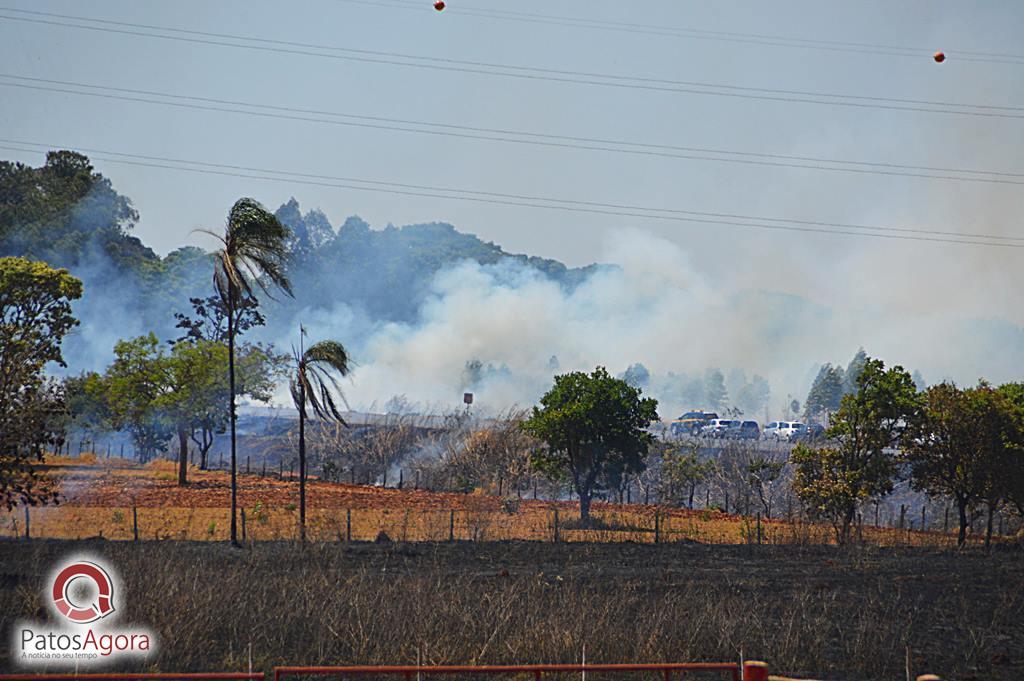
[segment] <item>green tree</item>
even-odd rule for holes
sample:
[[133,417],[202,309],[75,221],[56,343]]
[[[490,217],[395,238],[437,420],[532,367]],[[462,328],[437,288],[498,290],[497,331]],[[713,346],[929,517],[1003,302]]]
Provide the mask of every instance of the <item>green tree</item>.
[[863,348],[859,348],[845,370],[844,377],[844,394],[850,394],[856,392],[858,384],[858,378],[868,359],[868,355]]
[[604,367],[598,367],[590,374],[575,372],[556,376],[554,386],[540,399],[540,407],[535,407],[523,427],[527,432],[545,443],[547,447],[533,453],[531,462],[538,471],[557,477],[568,472],[580,501],[581,523],[589,523],[591,502],[596,485],[603,479],[638,473],[644,469],[644,459],[652,437],[646,429],[657,419],[657,400],[641,397],[641,391],[622,380],[610,376]]
[[958,545],[963,546],[967,540],[968,512],[975,505],[985,502],[988,512],[985,543],[991,542],[992,516],[1000,504],[1011,499],[1015,475],[1015,441],[1019,440],[1020,426],[1009,390],[997,390],[982,382],[975,388],[963,390],[949,383],[939,383],[925,391],[922,410],[910,421],[903,437],[903,457],[909,467],[911,483],[915,489],[933,496],[950,497],[956,505],[959,527],[956,539]]
[[291,285],[285,271],[289,231],[278,219],[254,199],[244,198],[237,201],[229,212],[225,233],[221,235],[206,231],[221,242],[221,247],[214,255],[214,283],[216,291],[227,309],[227,327],[229,390],[229,420],[231,447],[230,461],[231,473],[231,509],[230,532],[231,542],[237,545],[237,459],[235,346],[238,315],[245,299],[255,299],[257,289],[270,296],[271,287],[279,288],[291,296]]
[[1020,516],[1024,518],[1024,382],[1016,382],[1002,385],[997,389],[1005,401],[1005,407],[1011,422],[1010,435],[1007,439],[1007,466],[1001,473],[1004,477],[1007,501],[1014,506]]
[[799,445],[792,451],[791,460],[795,467],[794,492],[814,516],[828,520],[833,526],[839,544],[847,543],[850,528],[860,503],[888,494],[892,489],[897,464],[892,449],[906,420],[916,413],[918,397],[910,376],[900,365],[887,370],[881,360],[867,358],[862,369],[858,374],[856,391],[844,397],[825,435],[836,443],[834,447],[815,448]]
[[830,364],[825,364],[820,370],[812,385],[804,404],[805,416],[808,420],[832,413],[839,408],[844,392],[844,379],[842,367],[834,367]]
[[155,334],[150,334],[132,339],[118,341],[114,348],[114,360],[100,381],[93,381],[88,387],[95,399],[104,400],[108,406],[112,424],[116,429],[127,431],[131,436],[140,460],[145,462],[164,449],[171,434],[170,424],[162,412],[163,402],[174,387],[169,378],[170,368],[168,359]]
[[710,462],[700,460],[698,454],[700,446],[694,442],[683,448],[675,447],[666,448],[662,455],[660,464],[659,497],[663,501],[681,506],[685,503],[692,510],[695,490],[697,486],[707,481],[711,471]]
[[[337,401],[344,398],[334,374],[345,377],[350,372],[350,357],[341,342],[331,340],[319,341],[307,349],[300,348],[295,355],[295,373],[290,382],[290,390],[299,415],[299,473],[300,495],[300,540],[306,541],[306,459],[305,424],[308,417],[307,406],[318,419],[333,420],[344,425],[345,421],[337,407]],[[306,333],[302,328],[300,337]]]
[[56,494],[39,473],[35,464],[43,460],[44,448],[59,441],[66,408],[64,390],[44,378],[43,369],[49,362],[64,365],[61,349],[62,338],[78,323],[72,314],[71,302],[82,295],[81,282],[66,271],[21,258],[0,257],[0,502],[10,509],[17,503],[36,504],[56,500]]

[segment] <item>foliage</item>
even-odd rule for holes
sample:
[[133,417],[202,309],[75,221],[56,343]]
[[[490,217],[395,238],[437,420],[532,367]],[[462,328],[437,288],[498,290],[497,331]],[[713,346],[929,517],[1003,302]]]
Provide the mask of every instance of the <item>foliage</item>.
[[61,343],[65,335],[78,323],[72,314],[71,303],[82,295],[82,283],[63,269],[54,269],[44,263],[4,256],[0,261],[0,503],[10,508],[17,503],[34,504],[55,499],[55,493],[37,472],[34,463],[42,461],[44,447],[60,443],[60,427],[66,416],[66,402],[63,387],[44,378],[43,371],[48,362],[63,364]]
[[708,479],[714,466],[709,462],[700,460],[698,456],[699,446],[696,442],[685,446],[676,445],[665,449],[661,457],[658,495],[661,501],[681,506],[685,504],[692,508],[695,487]]
[[534,407],[523,428],[548,446],[533,453],[532,464],[541,472],[557,475],[568,471],[580,501],[581,520],[588,521],[591,498],[596,487],[612,476],[638,473],[643,469],[645,456],[652,437],[646,429],[659,418],[656,412],[657,401],[651,398],[642,398],[640,390],[609,375],[605,367],[599,367],[590,374],[575,372],[556,376],[554,385],[540,400],[540,407]]
[[[189,340],[204,340],[227,343],[227,307],[218,295],[201,298],[193,297],[188,300],[193,309],[193,317],[180,312],[173,313],[177,321],[176,328],[183,329],[184,335],[174,342]],[[236,314],[234,325],[236,332],[240,334],[252,328],[264,325],[266,320],[260,311],[258,302],[254,299],[246,297],[239,301],[236,307]]]
[[844,394],[844,375],[841,367],[826,364],[821,367],[815,379],[804,403],[805,417],[809,420],[834,412],[839,408]]
[[795,466],[794,492],[812,514],[832,523],[839,543],[846,543],[858,504],[888,494],[892,488],[897,465],[892,451],[905,420],[915,415],[918,403],[916,391],[909,374],[898,366],[886,370],[882,361],[867,357],[857,376],[856,391],[844,397],[838,411],[834,414],[826,436],[836,443],[834,447],[812,449],[801,445],[794,450],[791,459]]
[[969,507],[981,501],[988,501],[991,508],[1012,496],[1014,460],[1013,443],[1019,440],[1019,421],[1015,418],[1011,404],[1004,394],[983,383],[973,389],[962,390],[949,383],[940,383],[923,392],[923,406],[909,423],[903,439],[903,456],[909,467],[913,487],[934,496],[945,496],[953,499],[958,509],[959,523],[958,544],[965,544]]

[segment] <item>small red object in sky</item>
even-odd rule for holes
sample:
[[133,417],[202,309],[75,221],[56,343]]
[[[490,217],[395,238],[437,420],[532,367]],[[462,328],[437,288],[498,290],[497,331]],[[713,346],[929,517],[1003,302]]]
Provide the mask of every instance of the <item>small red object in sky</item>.
[[945,61],[946,57],[943,51],[939,51],[934,54],[933,58],[937,63],[941,63]]
[[445,9],[446,5],[446,3],[442,0],[436,0],[433,5],[436,10],[440,12],[441,11]]

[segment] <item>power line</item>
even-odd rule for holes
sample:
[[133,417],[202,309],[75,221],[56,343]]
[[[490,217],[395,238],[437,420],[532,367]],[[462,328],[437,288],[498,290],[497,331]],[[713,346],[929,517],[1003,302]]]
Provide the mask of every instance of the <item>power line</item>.
[[[486,8],[474,7],[460,0],[457,8],[452,8],[452,16],[468,16],[499,20],[660,36],[791,48],[879,55],[920,59],[931,56],[933,49],[928,48],[845,41],[813,39],[767,34],[720,31],[683,27],[672,27],[638,23],[613,21]],[[1020,65],[1024,65],[1024,55],[966,50],[955,50],[957,61]],[[425,11],[432,11],[430,7],[417,0],[336,0],[334,1],[373,7]]]
[[[859,108],[918,112],[993,118],[1024,119],[1024,107],[964,103],[754,87],[720,83],[663,79],[502,64],[323,45],[123,22],[0,7],[2,11],[26,13],[101,24],[97,26],[21,16],[0,15],[0,19],[102,32],[241,49],[436,70],[537,81],[557,82],[662,92]],[[162,31],[181,35],[165,35],[152,30]],[[245,42],[225,42],[225,39]]]
[[[909,165],[893,163],[844,160],[696,147],[690,147],[599,138],[562,135],[381,117],[196,96],[14,75],[0,73],[0,86],[13,87],[98,98],[271,118],[384,130],[514,144],[617,153],[688,160],[710,161],[760,166],[783,167],[872,175],[895,176],[993,184],[1024,185],[1024,173]],[[97,90],[101,92],[82,92],[68,87]],[[10,84],[1,79],[23,81]]]
[[[665,208],[577,200],[519,194],[484,191],[285,171],[85,148],[79,148],[98,160],[135,166],[148,167],[223,176],[422,197],[575,212],[705,224],[715,224],[750,228],[836,235],[1012,248],[1024,248],[1024,237],[1016,237],[881,226],[876,226]],[[15,140],[0,140],[0,148],[18,152],[40,153],[40,149],[68,148],[57,145]]]

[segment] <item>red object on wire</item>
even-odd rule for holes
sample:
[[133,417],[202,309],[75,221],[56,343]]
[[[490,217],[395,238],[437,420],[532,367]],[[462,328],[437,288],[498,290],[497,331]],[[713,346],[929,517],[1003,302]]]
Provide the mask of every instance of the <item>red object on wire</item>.
[[436,0],[433,5],[436,10],[440,12],[441,11],[445,9],[446,5],[446,3],[442,0]]
[[946,58],[944,52],[939,51],[934,54],[933,58],[934,58],[935,62],[940,63],[944,62]]

